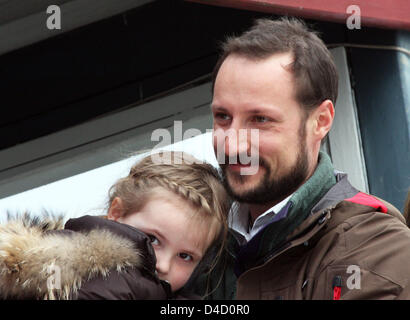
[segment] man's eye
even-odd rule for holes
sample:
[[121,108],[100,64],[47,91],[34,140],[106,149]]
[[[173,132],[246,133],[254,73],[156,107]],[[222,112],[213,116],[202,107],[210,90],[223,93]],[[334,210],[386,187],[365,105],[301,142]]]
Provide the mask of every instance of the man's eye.
[[260,116],[256,116],[255,115],[254,120],[259,123],[264,123],[269,121],[269,118],[268,117]]
[[193,259],[194,258],[190,255],[185,253],[180,253],[179,256],[180,258],[186,261],[192,261]]
[[152,244],[155,245],[159,245],[159,240],[153,235],[148,235],[150,239]]
[[217,119],[222,120],[229,120],[230,118],[228,114],[222,113],[217,113],[213,116]]

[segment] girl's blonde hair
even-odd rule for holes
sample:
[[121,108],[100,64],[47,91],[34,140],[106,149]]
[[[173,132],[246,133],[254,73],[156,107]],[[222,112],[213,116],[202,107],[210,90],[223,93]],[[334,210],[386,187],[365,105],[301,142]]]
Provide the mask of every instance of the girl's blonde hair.
[[[127,176],[118,180],[109,190],[109,200],[108,207],[110,207],[113,200],[117,197],[121,198],[124,206],[124,216],[140,210],[147,202],[155,189],[159,187],[171,192],[188,202],[192,206],[197,209],[193,214],[193,218],[202,223],[205,223],[208,228],[216,231],[215,240],[219,234],[225,240],[227,232],[227,216],[231,204],[231,200],[221,182],[217,169],[211,165],[200,161],[187,153],[171,151],[164,151],[154,155],[147,156],[133,166]],[[217,229],[212,228],[217,225]]]

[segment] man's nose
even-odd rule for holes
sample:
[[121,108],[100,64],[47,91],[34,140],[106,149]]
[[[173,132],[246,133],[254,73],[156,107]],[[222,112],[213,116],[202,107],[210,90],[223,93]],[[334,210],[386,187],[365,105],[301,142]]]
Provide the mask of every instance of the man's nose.
[[240,155],[241,154],[247,154],[249,150],[249,146],[248,135],[247,129],[239,128],[233,128],[230,132],[225,139],[225,154],[230,157],[236,157]]

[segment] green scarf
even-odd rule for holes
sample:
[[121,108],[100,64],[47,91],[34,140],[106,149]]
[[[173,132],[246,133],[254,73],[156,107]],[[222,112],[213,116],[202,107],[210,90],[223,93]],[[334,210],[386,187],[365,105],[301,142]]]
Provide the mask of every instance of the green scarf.
[[333,186],[336,184],[336,178],[334,174],[333,166],[329,157],[326,153],[320,151],[319,156],[318,165],[314,173],[292,196],[290,200],[291,204],[286,217],[270,225],[264,230],[259,247],[258,257],[263,257],[283,242],[289,234],[299,226],[310,214],[312,209],[329,190]]

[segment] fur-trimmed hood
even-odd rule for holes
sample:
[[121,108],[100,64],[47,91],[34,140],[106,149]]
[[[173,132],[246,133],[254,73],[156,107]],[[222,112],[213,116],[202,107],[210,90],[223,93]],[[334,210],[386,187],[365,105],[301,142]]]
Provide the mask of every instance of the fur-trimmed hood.
[[[115,270],[120,271],[128,267],[139,268],[143,267],[142,252],[131,238],[126,236],[123,231],[117,232],[112,232],[111,228],[105,228],[103,224],[109,224],[123,228],[127,231],[129,226],[95,217],[87,216],[81,219],[73,219],[68,221],[64,230],[63,218],[50,217],[34,218],[27,214],[8,219],[6,223],[0,224],[0,299],[70,299],[86,281],[98,276],[106,276]],[[94,221],[99,221],[96,226]],[[92,220],[91,224],[86,222]]]

